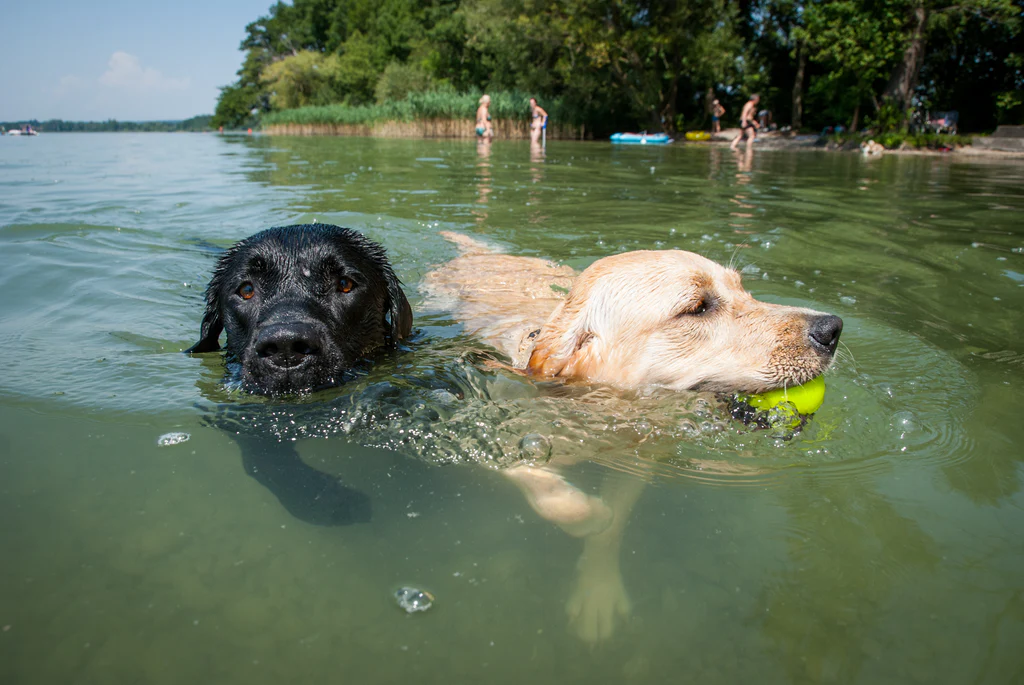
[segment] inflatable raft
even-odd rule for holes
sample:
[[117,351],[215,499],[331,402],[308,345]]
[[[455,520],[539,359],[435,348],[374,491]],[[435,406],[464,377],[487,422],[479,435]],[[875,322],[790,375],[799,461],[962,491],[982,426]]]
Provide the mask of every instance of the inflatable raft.
[[673,139],[664,133],[646,134],[648,133],[616,133],[610,136],[610,142],[618,144],[659,145],[663,145],[671,143]]
[[704,131],[690,131],[685,134],[685,139],[689,141],[693,141],[697,142],[702,141],[707,141],[711,139],[711,133]]

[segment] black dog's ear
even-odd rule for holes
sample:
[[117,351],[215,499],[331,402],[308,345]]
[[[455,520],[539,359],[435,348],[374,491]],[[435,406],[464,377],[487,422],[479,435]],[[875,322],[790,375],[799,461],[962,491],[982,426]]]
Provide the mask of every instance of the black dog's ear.
[[219,337],[223,329],[223,323],[216,300],[208,296],[207,308],[202,321],[200,340],[184,352],[191,354],[216,351],[220,349]]
[[219,337],[224,328],[221,310],[221,289],[224,281],[230,271],[232,262],[242,247],[262,234],[256,235],[242,241],[227,249],[219,258],[212,277],[205,291],[206,308],[202,321],[199,341],[185,351],[190,354],[220,351]]
[[413,317],[411,307],[401,287],[401,282],[390,268],[386,268],[385,272],[389,301],[386,314],[390,318],[390,322],[384,321],[389,328],[390,343],[395,344],[402,339],[408,338],[411,333]]

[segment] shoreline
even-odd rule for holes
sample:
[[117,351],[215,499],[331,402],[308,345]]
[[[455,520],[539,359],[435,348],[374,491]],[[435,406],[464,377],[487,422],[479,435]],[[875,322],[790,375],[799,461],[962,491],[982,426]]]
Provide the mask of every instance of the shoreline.
[[[822,144],[819,136],[812,134],[785,135],[777,133],[758,135],[753,146],[755,150],[796,151],[812,151],[863,154],[859,147],[849,147],[837,145],[831,142]],[[879,157],[888,155],[907,156],[926,156],[933,157],[958,156],[991,159],[1024,160],[1024,152],[999,150],[975,145],[967,145],[953,148],[947,151],[924,148],[884,149],[883,153],[863,156],[868,157]],[[739,129],[725,129],[704,143],[720,147],[730,145],[734,136],[739,134]]]
[[[218,132],[214,130],[192,131],[186,130],[164,131],[40,131],[46,135],[75,133],[104,134],[137,133],[172,133],[177,134],[196,133],[222,135],[249,135],[314,137],[319,136],[386,138],[397,139],[437,139],[466,140],[477,139],[474,120],[425,119],[411,122],[387,122],[370,125],[346,124],[272,124],[252,132],[240,130]],[[755,141],[753,149],[761,151],[805,151],[861,154],[859,148],[819,142],[820,138],[816,134],[788,135],[772,133],[760,135]],[[1024,151],[1002,150],[987,146],[972,144],[944,151],[925,148],[886,149],[881,154],[864,155],[871,158],[889,155],[969,158],[974,159],[1015,161],[1024,160]],[[493,123],[496,133],[494,140],[529,140],[529,130],[523,122],[512,120],[500,120]],[[726,129],[706,141],[687,141],[680,135],[670,146],[712,146],[717,148],[728,147],[739,129]],[[584,142],[609,143],[607,139],[585,139],[582,129],[573,127],[549,127],[547,135],[548,140],[572,140]]]
[[[474,120],[454,119],[422,119],[408,122],[392,121],[369,124],[328,124],[324,123],[304,124],[270,124],[258,130],[261,135],[310,137],[317,136],[464,140],[477,139]],[[831,143],[821,144],[819,135],[809,134],[788,136],[776,133],[761,134],[754,142],[754,150],[840,152],[861,154],[859,148],[848,148]],[[923,148],[885,149],[883,153],[874,157],[887,155],[910,156],[949,156],[1011,160],[1024,160],[1024,152],[1004,151],[969,144],[944,151]],[[494,140],[529,140],[529,130],[524,122],[512,120],[499,120],[491,122],[496,134]],[[605,140],[585,139],[585,133],[581,128],[566,126],[551,126],[546,136],[550,140],[572,140],[592,142],[609,142]],[[717,147],[728,146],[740,129],[726,129],[706,141],[687,141],[680,136],[671,145],[711,145]]]

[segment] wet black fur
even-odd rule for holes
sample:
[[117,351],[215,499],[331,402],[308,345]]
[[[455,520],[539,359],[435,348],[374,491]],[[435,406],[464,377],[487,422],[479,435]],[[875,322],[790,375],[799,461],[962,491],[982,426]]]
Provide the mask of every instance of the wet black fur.
[[[411,334],[412,311],[382,246],[351,229],[325,224],[273,227],[239,242],[221,255],[208,288],[200,338],[187,352],[200,353],[220,350],[219,335],[226,331],[226,355],[240,363],[243,388],[267,396],[303,392],[340,382],[344,372],[376,348],[393,346]],[[366,495],[303,463],[292,442],[281,442],[226,427],[240,444],[245,471],[269,489],[293,515],[312,524],[341,525],[370,520],[370,500]],[[265,325],[287,326],[295,323],[315,329],[323,342],[321,351],[301,366],[283,371],[267,366],[254,351],[254,340]],[[356,285],[350,293],[340,293],[336,285],[340,277],[352,278]],[[252,282],[256,292],[249,301],[237,294],[243,282]]]
[[[222,331],[227,333],[226,349],[229,356],[240,363],[242,387],[252,392],[270,395],[308,391],[339,382],[341,372],[350,368],[374,348],[393,345],[410,334],[412,322],[411,309],[382,246],[351,229],[325,224],[273,227],[237,243],[222,255],[206,292],[206,310],[202,322],[200,340],[186,352],[197,353],[220,350],[219,338]],[[325,343],[321,352],[299,370],[284,374],[260,362],[253,345],[262,326],[299,321],[315,326]],[[351,277],[357,285],[351,293],[339,293],[335,287],[339,277]],[[254,283],[256,294],[248,301],[238,295],[238,287],[245,281]]]

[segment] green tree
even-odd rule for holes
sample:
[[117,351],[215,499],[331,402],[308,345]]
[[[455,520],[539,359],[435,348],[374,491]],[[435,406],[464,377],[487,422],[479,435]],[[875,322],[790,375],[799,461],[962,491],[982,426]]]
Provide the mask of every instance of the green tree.
[[905,112],[910,109],[912,99],[917,89],[920,71],[926,59],[926,47],[930,37],[940,36],[955,39],[964,37],[972,20],[978,20],[997,32],[1001,28],[1014,35],[1018,32],[1022,8],[1020,3],[1012,0],[907,0],[902,3],[905,17],[902,53],[892,71],[884,96]]
[[385,68],[374,88],[374,97],[376,102],[380,104],[385,102],[403,100],[410,93],[422,92],[429,89],[433,84],[431,77],[423,67],[417,64],[405,64],[395,61]]
[[218,99],[211,124],[214,127],[240,128],[251,127],[256,123],[256,114],[259,110],[263,95],[260,88],[240,83],[235,83],[221,88],[221,93]]
[[260,80],[270,96],[271,106],[275,109],[288,109],[311,105],[328,104],[337,100],[342,93],[337,76],[339,71],[339,58],[335,55],[327,55],[309,50],[303,50],[273,62],[262,71]]
[[222,89],[215,116],[217,125],[245,125],[268,111],[303,103],[390,103],[431,88],[466,94],[489,90],[515,92],[564,103],[562,111],[598,134],[629,128],[668,129],[705,119],[708,94],[718,94],[734,116],[743,95],[756,89],[779,121],[790,115],[793,125],[847,122],[859,126],[865,105],[876,122],[886,118],[899,123],[913,99],[961,112],[961,120],[980,127],[1021,118],[1024,108],[1020,23],[1024,0],[596,0],[297,0],[272,4],[267,14],[248,24],[241,48],[245,54],[236,82]]
[[857,129],[859,122],[860,106],[867,101],[873,105],[876,112],[881,106],[881,86],[897,62],[903,39],[904,15],[899,4],[894,2],[863,0],[820,0],[806,3],[803,12],[803,25],[796,29],[796,37],[807,50],[809,59],[824,66],[827,71],[811,85],[816,93],[839,105],[838,109],[848,111],[852,107],[851,129]]

